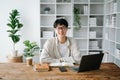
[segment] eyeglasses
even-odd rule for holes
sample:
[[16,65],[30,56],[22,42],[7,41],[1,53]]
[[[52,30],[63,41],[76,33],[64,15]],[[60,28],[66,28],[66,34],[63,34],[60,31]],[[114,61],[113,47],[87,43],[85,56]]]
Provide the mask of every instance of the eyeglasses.
[[64,27],[58,27],[55,29],[60,30],[66,30],[68,28]]

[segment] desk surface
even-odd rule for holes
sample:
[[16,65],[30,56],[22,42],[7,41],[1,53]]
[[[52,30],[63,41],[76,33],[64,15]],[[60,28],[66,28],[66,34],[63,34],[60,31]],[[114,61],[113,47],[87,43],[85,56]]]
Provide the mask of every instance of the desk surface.
[[60,72],[58,68],[52,68],[52,70],[47,72],[36,72],[34,71],[32,66],[26,66],[26,64],[24,63],[0,63],[0,80],[120,80],[120,68],[118,68],[115,64],[109,63],[103,63],[100,68],[99,70],[90,71],[86,72],[82,72],[78,73],[73,71],[74,70],[71,70],[68,68],[67,67],[68,71],[69,72]]

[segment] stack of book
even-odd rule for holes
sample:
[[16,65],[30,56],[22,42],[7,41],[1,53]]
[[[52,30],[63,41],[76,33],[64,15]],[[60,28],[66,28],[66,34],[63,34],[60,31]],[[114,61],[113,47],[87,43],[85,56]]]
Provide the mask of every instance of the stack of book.
[[85,5],[84,8],[84,14],[88,14],[88,10],[89,12],[88,8],[89,9],[87,5]]
[[99,54],[101,52],[89,52],[89,54]]
[[110,12],[113,13],[117,12],[117,3],[115,2],[113,3],[111,3],[110,8],[111,9]]
[[50,38],[54,36],[54,32],[52,31],[43,31],[43,38]]
[[117,2],[113,3],[113,11],[114,13],[117,12],[117,3],[115,3]]
[[68,29],[66,36],[71,37],[72,37],[72,33],[71,29]]
[[109,26],[110,24],[110,20],[108,16],[106,19],[106,24],[104,25]]
[[49,71],[49,65],[45,63],[43,64],[34,64],[33,70],[36,71],[41,71],[39,72],[45,71]]
[[120,50],[118,49],[114,50],[116,51],[116,57],[120,58]]
[[97,24],[97,19],[92,17],[92,19],[91,17],[89,22],[91,23],[89,23],[91,27],[95,27]]
[[89,48],[92,49],[99,49],[98,45],[98,41],[90,41]]
[[111,18],[111,25],[112,27],[116,26],[116,18],[117,17],[113,16]]
[[109,34],[107,33],[105,33],[105,39],[108,40],[109,38]]
[[92,38],[96,38],[96,31],[90,31],[89,34],[89,38],[92,39]]

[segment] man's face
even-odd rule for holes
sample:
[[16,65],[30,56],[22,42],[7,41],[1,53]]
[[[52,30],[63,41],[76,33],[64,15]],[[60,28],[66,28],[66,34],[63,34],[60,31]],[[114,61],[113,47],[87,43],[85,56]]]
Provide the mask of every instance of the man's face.
[[59,25],[59,23],[55,29],[55,31],[58,37],[65,37],[68,29],[65,25]]

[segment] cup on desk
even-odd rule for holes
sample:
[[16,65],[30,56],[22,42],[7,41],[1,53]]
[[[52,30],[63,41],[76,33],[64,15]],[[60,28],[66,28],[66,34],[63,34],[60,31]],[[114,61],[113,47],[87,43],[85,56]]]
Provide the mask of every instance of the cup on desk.
[[32,57],[28,57],[27,56],[26,61],[27,66],[31,66],[32,64]]

